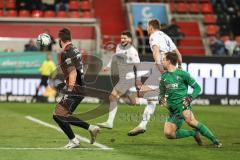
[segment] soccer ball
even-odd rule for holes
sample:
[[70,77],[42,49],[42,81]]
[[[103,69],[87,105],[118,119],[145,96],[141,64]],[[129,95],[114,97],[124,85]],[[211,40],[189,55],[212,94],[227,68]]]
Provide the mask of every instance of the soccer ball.
[[44,33],[43,33],[39,35],[38,34],[37,43],[39,46],[49,46],[51,43],[51,38],[48,34]]

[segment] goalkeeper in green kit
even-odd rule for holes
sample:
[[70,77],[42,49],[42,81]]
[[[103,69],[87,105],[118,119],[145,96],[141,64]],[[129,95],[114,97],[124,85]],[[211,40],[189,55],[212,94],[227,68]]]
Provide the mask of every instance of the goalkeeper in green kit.
[[[166,120],[164,127],[164,132],[165,136],[169,139],[177,139],[189,137],[194,137],[198,145],[202,145],[202,143],[200,135],[201,135],[209,139],[213,143],[215,147],[219,148],[223,146],[217,139],[208,127],[202,123],[196,120],[193,113],[191,104],[192,100],[196,98],[200,94],[201,89],[197,82],[192,78],[188,72],[182,70],[177,68],[176,66],[178,58],[177,54],[169,52],[165,54],[162,62],[163,66],[166,71],[162,74],[160,83],[159,87],[160,89],[159,102],[162,106],[166,103],[169,111],[169,115]],[[195,130],[189,130],[181,129],[182,125],[183,125],[184,121],[191,127]],[[192,86],[193,90],[192,94],[188,96],[187,92],[188,90],[188,86]]]

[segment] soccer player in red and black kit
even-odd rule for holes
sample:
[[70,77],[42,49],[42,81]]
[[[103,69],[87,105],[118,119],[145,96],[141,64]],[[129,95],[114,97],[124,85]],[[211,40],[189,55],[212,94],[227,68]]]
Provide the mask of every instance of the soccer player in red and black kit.
[[[80,104],[84,97],[80,96],[79,96],[67,95],[69,96],[64,96],[61,100],[56,106],[55,111],[53,115],[53,118],[70,140],[68,144],[64,146],[66,147],[64,148],[75,148],[79,146],[79,141],[75,136],[70,126],[70,124],[76,126],[89,130],[91,136],[91,140],[90,143],[92,144],[95,142],[96,136],[100,129],[98,126],[88,124],[88,123],[78,118],[73,116],[72,114],[78,105]],[[71,93],[76,86],[78,85],[83,86],[83,79],[82,81],[83,74],[81,70],[81,67],[71,64],[67,63],[69,65],[61,65],[65,62],[74,58],[75,57],[81,57],[81,54],[77,48],[73,46],[72,42],[71,41],[71,34],[69,29],[64,28],[60,30],[58,34],[59,38],[59,44],[63,51],[61,54],[61,64],[60,64],[63,71],[66,83],[64,89]],[[79,63],[80,65],[81,66],[81,63]]]

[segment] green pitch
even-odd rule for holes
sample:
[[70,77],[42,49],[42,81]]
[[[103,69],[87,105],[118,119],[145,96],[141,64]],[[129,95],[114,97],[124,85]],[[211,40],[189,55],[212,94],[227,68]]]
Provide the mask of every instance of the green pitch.
[[[128,137],[127,132],[138,124],[144,107],[133,107],[125,105],[120,105],[113,130],[102,129],[97,138],[97,142],[112,148],[114,150],[102,150],[97,147],[84,142],[81,142],[83,150],[78,149],[68,150],[55,150],[52,148],[58,148],[63,146],[68,142],[65,135],[53,129],[40,124],[35,123],[25,118],[25,116],[31,116],[47,123],[56,125],[52,118],[52,113],[54,108],[54,104],[35,104],[13,103],[0,103],[0,160],[55,160],[64,160],[68,159],[75,160],[87,159],[85,160],[95,159],[100,160],[113,159],[126,160],[124,159],[135,160],[155,159],[172,160],[184,160],[188,159],[201,160],[240,160],[240,107],[222,107],[218,106],[204,107],[199,107],[193,106],[193,110],[197,118],[211,128],[217,137],[220,139],[225,148],[217,149],[212,147],[207,139],[204,139],[204,146],[199,147],[192,138],[173,140],[166,139],[163,134],[163,126],[167,111],[163,108],[158,107],[151,122],[149,123],[147,132],[141,135],[134,137]],[[82,104],[77,111],[83,112],[97,106],[95,104]],[[74,127],[74,132],[89,139],[88,131]],[[90,121],[92,123],[102,122],[107,119],[107,115]],[[184,128],[189,128],[185,124]],[[34,148],[41,148],[40,150]]]

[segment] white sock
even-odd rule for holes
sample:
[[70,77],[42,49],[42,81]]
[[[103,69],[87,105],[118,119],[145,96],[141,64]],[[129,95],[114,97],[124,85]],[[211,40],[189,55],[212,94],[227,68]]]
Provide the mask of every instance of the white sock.
[[76,143],[78,143],[79,142],[77,138],[75,136],[72,140],[71,138],[71,142]]
[[148,103],[146,107],[145,108],[142,118],[142,120],[139,125],[139,127],[144,128],[142,129],[146,129],[147,124],[151,117],[154,112],[156,105],[157,104]]
[[147,100],[143,98],[139,98],[139,105],[147,105],[148,104]]
[[90,131],[91,130],[95,127],[97,126],[93,125],[89,125],[88,131],[89,130]]
[[118,107],[117,106],[117,101],[114,101],[110,102],[109,114],[107,122],[108,123],[111,125],[113,125],[113,122],[115,118],[115,116],[117,112]]

